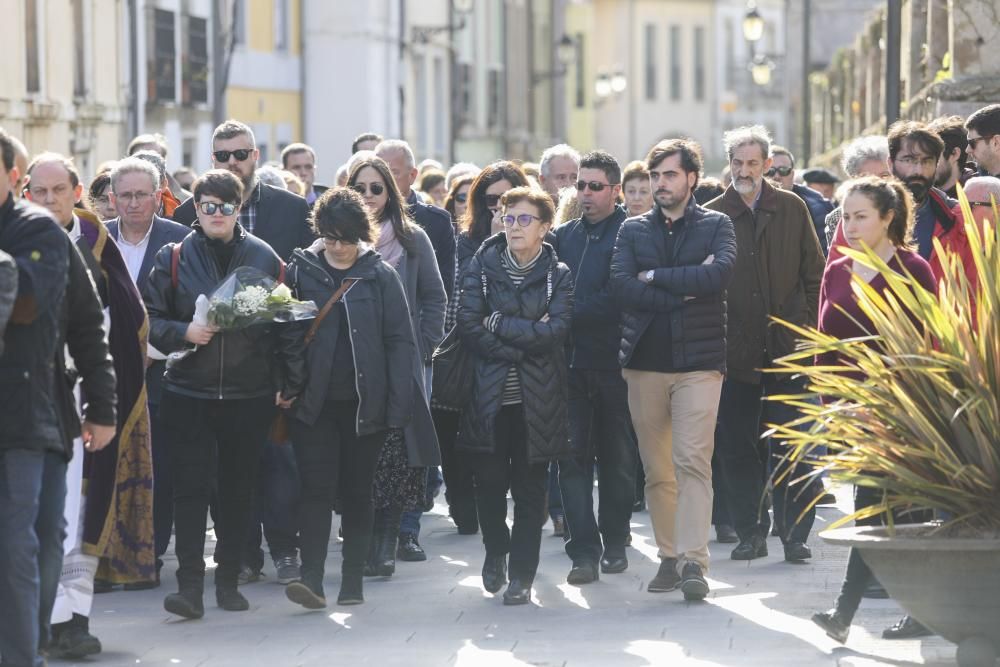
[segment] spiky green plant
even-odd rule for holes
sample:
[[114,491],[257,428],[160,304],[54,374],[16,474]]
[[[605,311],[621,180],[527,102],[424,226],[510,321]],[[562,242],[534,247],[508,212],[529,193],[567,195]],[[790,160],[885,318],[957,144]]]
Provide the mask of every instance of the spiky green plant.
[[[796,352],[779,360],[772,372],[806,376],[808,394],[772,397],[800,408],[802,418],[787,424],[773,426],[773,434],[790,444],[789,459],[813,465],[812,476],[828,471],[833,480],[882,490],[884,503],[846,516],[833,526],[888,511],[927,508],[949,519],[945,525],[955,530],[994,533],[1000,529],[1000,340],[997,315],[1000,302],[1000,250],[996,224],[980,232],[963,191],[959,195],[978,278],[978,289],[971,288],[958,257],[947,255],[938,295],[928,292],[909,275],[899,275],[871,251],[846,250],[848,256],[879,271],[890,286],[883,294],[855,275],[851,285],[862,309],[876,327],[870,336],[841,340],[815,330],[784,323],[803,340]],[[837,352],[847,366],[811,365],[815,354]],[[936,256],[946,256],[935,238]],[[863,381],[848,375],[860,371]],[[994,220],[1000,219],[994,202]]]

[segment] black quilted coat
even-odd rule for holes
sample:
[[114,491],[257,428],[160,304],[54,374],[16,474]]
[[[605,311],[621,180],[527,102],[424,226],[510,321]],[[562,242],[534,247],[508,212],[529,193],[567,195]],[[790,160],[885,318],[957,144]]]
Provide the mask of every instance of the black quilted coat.
[[[726,288],[733,274],[737,248],[733,226],[730,217],[698,206],[692,196],[677,233],[673,256],[668,260],[660,226],[666,223],[657,209],[624,222],[619,232],[611,263],[611,285],[623,311],[623,331],[619,362],[626,368],[639,341],[657,313],[670,313],[672,366],[686,371],[715,370],[726,373],[727,301]],[[649,285],[638,280],[638,273],[654,269],[654,279]],[[709,255],[715,256],[710,264],[702,264]]]
[[[499,260],[506,247],[505,234],[499,233],[486,241],[476,253],[461,277],[457,325],[464,344],[477,358],[471,400],[463,412],[456,447],[476,454],[495,451],[494,423],[501,409],[504,383],[509,366],[515,365],[521,382],[529,461],[534,463],[563,458],[571,454],[568,433],[567,400],[567,364],[563,347],[571,326],[573,286],[570,270],[561,263],[550,245],[544,244],[542,257],[520,287],[515,287]],[[504,314],[494,334],[484,327],[483,320],[495,311]],[[548,313],[547,322],[539,321]]]

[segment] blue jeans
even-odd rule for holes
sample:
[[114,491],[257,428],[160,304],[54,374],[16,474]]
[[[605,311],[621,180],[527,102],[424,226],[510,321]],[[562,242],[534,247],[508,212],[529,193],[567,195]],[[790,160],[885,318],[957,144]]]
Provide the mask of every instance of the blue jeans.
[[[0,653],[4,665],[39,667],[45,663],[38,654],[40,627],[47,627],[62,566],[62,544],[65,533],[63,514],[65,498],[65,461],[61,454],[17,449],[0,450],[0,587]],[[46,598],[42,588],[42,577],[52,594]],[[49,613],[41,624],[41,614],[46,608]]]
[[[620,371],[570,369],[568,404],[571,442],[575,456],[559,460],[558,477],[570,540],[564,545],[571,561],[596,564],[605,552],[616,557],[624,556],[635,492],[635,477],[637,465],[637,450],[628,407],[628,387]],[[594,511],[593,486],[596,459],[599,481],[599,502],[597,518]]]

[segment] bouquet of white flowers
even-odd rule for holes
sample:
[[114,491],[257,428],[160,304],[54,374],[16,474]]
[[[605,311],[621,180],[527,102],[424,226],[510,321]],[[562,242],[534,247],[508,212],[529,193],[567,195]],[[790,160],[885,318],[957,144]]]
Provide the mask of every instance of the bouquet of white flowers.
[[295,300],[288,286],[279,283],[258,269],[250,267],[239,267],[216,287],[208,299],[207,323],[221,330],[241,329],[250,326],[275,322],[290,322],[315,318],[318,312],[315,302]]

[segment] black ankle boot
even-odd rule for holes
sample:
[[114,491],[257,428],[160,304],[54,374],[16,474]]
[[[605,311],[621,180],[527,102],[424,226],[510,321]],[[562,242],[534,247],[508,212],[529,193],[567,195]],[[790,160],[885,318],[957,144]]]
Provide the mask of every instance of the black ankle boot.
[[383,516],[382,530],[379,541],[379,546],[375,566],[377,576],[390,577],[394,574],[395,568],[398,533],[401,520],[401,510],[397,508],[391,508],[380,512]]
[[177,593],[173,593],[166,596],[164,600],[164,609],[169,612],[188,619],[200,619],[204,616],[203,593],[202,589],[188,588],[183,588]]
[[89,632],[89,621],[88,617],[73,613],[71,621],[52,625],[52,641],[50,645],[50,655],[66,659],[80,659],[90,655],[100,654],[102,647],[100,641]]
[[352,573],[344,572],[342,576],[341,586],[337,601],[338,605],[357,605],[364,603],[363,588],[363,578],[360,573],[356,572]]
[[238,591],[236,587],[216,587],[216,598],[218,606],[227,611],[245,611],[249,609],[249,604],[245,597]]

